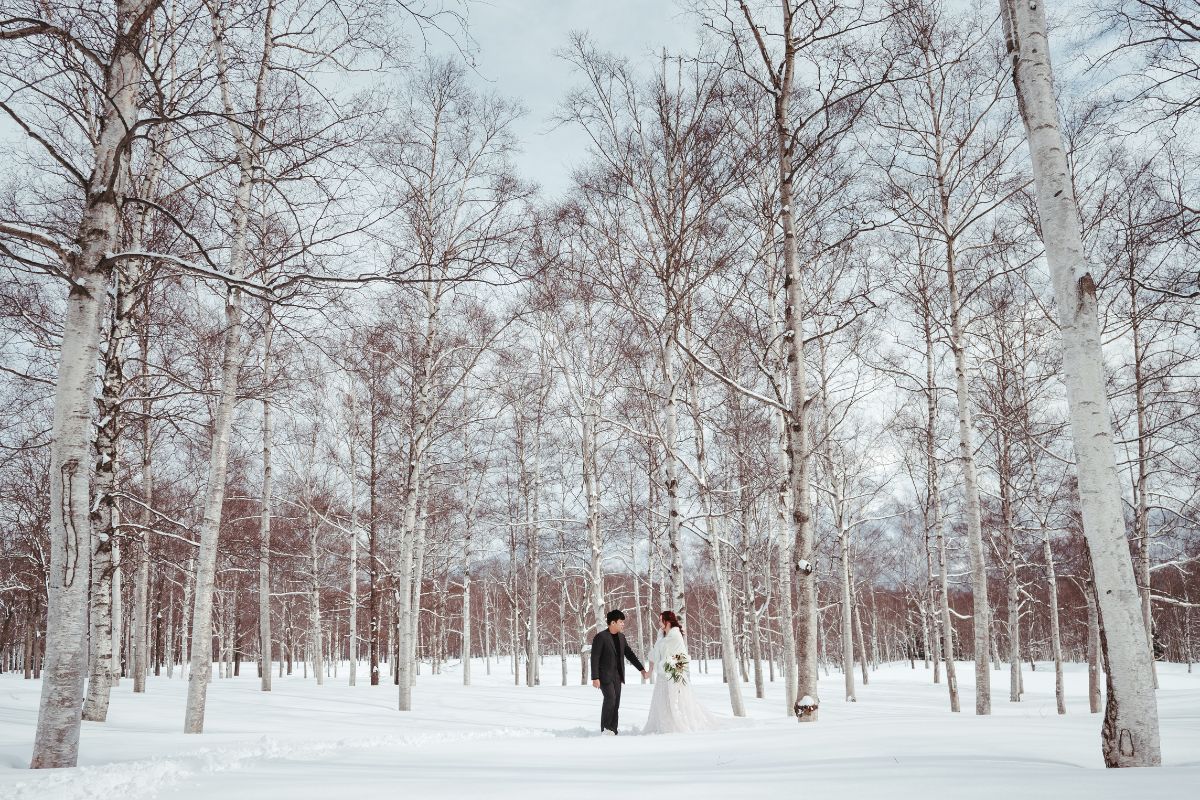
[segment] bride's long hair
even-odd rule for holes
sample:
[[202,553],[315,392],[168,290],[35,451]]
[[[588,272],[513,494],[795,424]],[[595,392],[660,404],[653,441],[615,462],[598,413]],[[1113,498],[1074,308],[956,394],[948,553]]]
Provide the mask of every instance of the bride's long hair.
[[661,613],[661,617],[662,621],[668,623],[672,627],[678,629],[681,635],[683,635],[684,631],[675,613],[668,610]]

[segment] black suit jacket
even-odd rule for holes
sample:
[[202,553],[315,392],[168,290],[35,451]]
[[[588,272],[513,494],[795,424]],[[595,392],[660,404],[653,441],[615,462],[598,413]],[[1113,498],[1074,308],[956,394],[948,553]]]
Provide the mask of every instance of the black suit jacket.
[[624,683],[625,659],[629,660],[639,671],[645,671],[642,664],[629,646],[624,633],[618,634],[616,643],[612,634],[605,628],[595,635],[592,642],[591,655],[591,680],[599,680],[603,683]]

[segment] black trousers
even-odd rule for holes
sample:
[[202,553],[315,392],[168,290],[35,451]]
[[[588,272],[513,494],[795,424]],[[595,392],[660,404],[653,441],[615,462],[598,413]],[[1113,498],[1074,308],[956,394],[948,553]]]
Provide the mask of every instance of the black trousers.
[[618,682],[601,682],[601,690],[603,694],[603,702],[601,718],[601,729],[617,732],[618,728],[618,720],[622,683]]

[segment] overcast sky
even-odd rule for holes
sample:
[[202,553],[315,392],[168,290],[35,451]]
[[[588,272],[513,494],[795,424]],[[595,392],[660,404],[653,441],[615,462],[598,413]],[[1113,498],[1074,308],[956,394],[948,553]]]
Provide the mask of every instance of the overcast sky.
[[696,45],[696,18],[681,12],[674,0],[486,0],[470,4],[470,30],[478,46],[476,57],[479,80],[501,95],[520,101],[528,112],[515,131],[524,148],[517,161],[523,176],[540,184],[548,197],[559,195],[568,185],[570,169],[584,159],[587,142],[581,133],[569,127],[553,128],[550,118],[567,91],[580,83],[569,65],[553,53],[567,45],[570,32],[585,31],[599,48],[635,59],[646,59],[648,66],[660,48],[691,49]]

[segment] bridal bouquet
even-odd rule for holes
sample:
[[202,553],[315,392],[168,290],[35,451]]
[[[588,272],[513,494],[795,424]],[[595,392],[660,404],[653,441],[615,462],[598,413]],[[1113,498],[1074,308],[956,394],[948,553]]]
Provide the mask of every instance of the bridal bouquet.
[[663,670],[672,681],[678,683],[687,683],[687,674],[689,659],[686,653],[681,652],[668,659],[663,665]]

